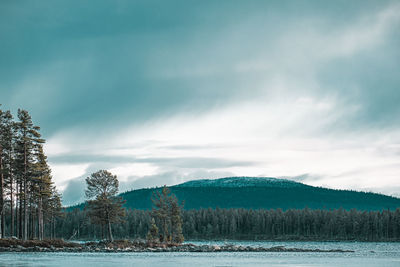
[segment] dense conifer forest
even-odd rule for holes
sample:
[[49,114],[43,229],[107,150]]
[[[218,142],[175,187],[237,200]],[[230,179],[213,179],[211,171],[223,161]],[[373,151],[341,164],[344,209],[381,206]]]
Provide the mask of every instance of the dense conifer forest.
[[[256,210],[250,209],[210,209],[182,210],[183,234],[186,240],[202,239],[215,240],[235,239],[242,240],[346,240],[369,241],[400,241],[400,209],[393,211],[388,210],[378,211],[364,211],[339,209],[335,210],[318,210],[304,209],[298,210],[292,209],[284,211],[280,209],[267,210],[263,209]],[[66,217],[56,223],[56,230],[60,237],[67,239],[76,233],[74,238],[81,239],[101,239],[105,237],[105,232],[99,227],[92,224],[88,221],[84,210],[76,209],[66,214]],[[151,224],[152,212],[143,210],[130,210],[126,212],[125,221],[114,226],[114,236],[120,238],[145,238]]]

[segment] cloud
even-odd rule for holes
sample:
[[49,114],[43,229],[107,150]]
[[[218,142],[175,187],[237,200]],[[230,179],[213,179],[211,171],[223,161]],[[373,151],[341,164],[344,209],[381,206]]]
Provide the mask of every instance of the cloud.
[[62,201],[64,206],[69,206],[84,202],[85,200],[85,194],[84,194],[86,186],[86,183],[84,178],[77,178],[69,181],[66,186],[62,193]]
[[113,170],[120,178],[125,188],[155,185],[162,182],[171,183],[216,174],[231,174],[237,176],[283,176],[316,185],[344,188],[375,188],[393,194],[398,191],[392,185],[399,174],[400,110],[399,74],[400,62],[399,42],[400,6],[396,1],[337,1],[333,2],[305,1],[288,5],[279,1],[250,1],[243,2],[221,1],[179,2],[99,1],[94,7],[91,2],[45,1],[39,3],[23,2],[1,2],[0,7],[0,58],[0,98],[5,109],[23,107],[31,111],[35,123],[42,126],[44,137],[49,140],[45,147],[56,183],[64,191],[68,201],[78,201],[73,189],[82,186],[82,178],[99,169]]
[[126,182],[121,182],[121,187],[123,191],[126,191],[134,189],[146,188],[159,187],[165,185],[170,186],[182,183],[188,181],[196,179],[212,179],[230,176],[234,175],[229,172],[225,172],[211,171],[204,169],[197,169],[199,170],[187,173],[176,171],[165,172],[154,175],[144,176],[140,177],[134,176],[129,177]]

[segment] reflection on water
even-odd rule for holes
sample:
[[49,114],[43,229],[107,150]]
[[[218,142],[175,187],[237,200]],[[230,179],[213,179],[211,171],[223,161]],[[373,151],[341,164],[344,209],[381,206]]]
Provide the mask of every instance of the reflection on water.
[[313,266],[400,266],[400,243],[369,243],[347,242],[190,242],[200,244],[209,243],[216,244],[232,243],[236,245],[246,245],[270,247],[273,246],[282,246],[300,248],[310,248],[354,250],[356,253],[294,253],[288,252],[284,253],[268,252],[232,252],[210,253],[183,253],[179,252],[175,253],[51,253],[0,253],[0,266],[72,266],[76,267],[82,265],[99,267],[104,266],[185,266],[193,265],[197,266]]

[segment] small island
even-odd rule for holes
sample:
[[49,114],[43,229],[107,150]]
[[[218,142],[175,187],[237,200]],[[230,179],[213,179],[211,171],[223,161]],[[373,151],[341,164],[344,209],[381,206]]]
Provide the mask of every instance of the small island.
[[61,240],[47,240],[41,241],[35,240],[23,241],[15,239],[2,239],[0,242],[0,252],[98,252],[105,253],[128,252],[310,252],[333,253],[344,253],[355,252],[351,250],[333,249],[329,250],[313,249],[287,248],[283,246],[276,246],[267,248],[263,247],[243,246],[239,246],[231,244],[221,245],[197,245],[189,243],[179,244],[174,243],[164,244],[156,244],[143,241],[136,241],[122,240],[110,241],[88,242],[83,243],[69,242]]

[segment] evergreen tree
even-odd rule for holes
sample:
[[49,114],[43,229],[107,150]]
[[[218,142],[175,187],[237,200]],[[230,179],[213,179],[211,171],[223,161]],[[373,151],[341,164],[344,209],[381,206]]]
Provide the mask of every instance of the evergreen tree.
[[158,219],[162,229],[163,233],[160,237],[160,241],[166,243],[173,241],[177,243],[183,243],[184,239],[182,232],[182,226],[181,209],[183,205],[179,205],[178,201],[175,195],[171,193],[168,187],[164,186],[161,191],[157,191],[153,192],[152,202],[154,206],[152,212],[153,216]]
[[155,243],[159,241],[158,232],[158,228],[157,226],[154,218],[152,218],[151,221],[148,233],[147,234],[146,238],[149,243]]
[[37,160],[34,166],[33,172],[32,185],[32,195],[36,203],[37,209],[37,214],[38,236],[39,240],[42,240],[44,237],[44,229],[43,206],[43,202],[50,198],[52,194],[52,185],[51,172],[49,167],[47,163],[47,158],[44,153],[42,145],[38,145],[36,149],[36,156]]
[[158,191],[153,192],[153,194],[152,201],[154,206],[152,212],[154,217],[158,219],[159,223],[161,224],[162,234],[161,236],[160,234],[160,241],[165,243],[169,241],[170,234],[169,231],[170,219],[169,214],[170,214],[169,210],[170,196],[171,193],[168,187],[164,186],[161,191],[162,192]]
[[105,170],[100,170],[91,174],[91,176],[86,178],[87,188],[85,192],[86,196],[89,200],[88,201],[89,215],[93,223],[107,226],[108,239],[113,242],[113,238],[111,226],[112,223],[120,222],[121,218],[125,216],[125,211],[122,206],[124,202],[122,198],[115,196],[118,192],[119,183],[116,176]]
[[181,215],[181,210],[183,207],[183,202],[180,206],[177,198],[173,193],[169,199],[170,201],[169,203],[170,207],[170,211],[171,227],[172,241],[176,243],[181,243],[184,241],[184,237],[182,233],[182,223],[183,223]]
[[32,182],[32,167],[34,163],[34,149],[36,145],[44,143],[44,141],[39,133],[40,127],[34,126],[31,117],[27,111],[19,109],[18,112],[17,132],[16,153],[16,165],[19,176],[19,237],[25,240],[28,238],[28,227],[29,209],[28,211],[30,196],[29,188]]

